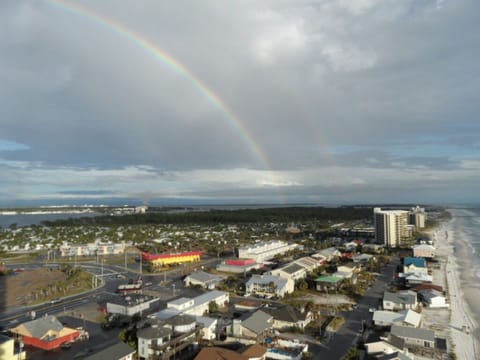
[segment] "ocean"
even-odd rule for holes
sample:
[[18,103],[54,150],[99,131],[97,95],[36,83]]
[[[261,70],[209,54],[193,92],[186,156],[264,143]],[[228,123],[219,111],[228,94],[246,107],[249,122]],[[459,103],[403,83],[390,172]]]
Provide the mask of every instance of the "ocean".
[[[457,259],[458,268],[461,280],[462,290],[464,293],[464,298],[468,305],[472,316],[476,323],[480,325],[480,303],[478,300],[480,297],[480,209],[473,209],[456,209],[450,210],[453,216],[449,236],[453,236],[455,247],[455,256]],[[480,337],[480,330],[476,328],[475,333],[478,340]]]

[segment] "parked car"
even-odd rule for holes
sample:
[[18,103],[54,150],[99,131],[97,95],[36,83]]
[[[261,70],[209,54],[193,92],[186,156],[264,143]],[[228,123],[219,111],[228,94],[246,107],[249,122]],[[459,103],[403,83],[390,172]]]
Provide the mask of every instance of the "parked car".
[[59,303],[63,301],[61,298],[55,298],[51,300],[50,303],[51,304],[55,304]]

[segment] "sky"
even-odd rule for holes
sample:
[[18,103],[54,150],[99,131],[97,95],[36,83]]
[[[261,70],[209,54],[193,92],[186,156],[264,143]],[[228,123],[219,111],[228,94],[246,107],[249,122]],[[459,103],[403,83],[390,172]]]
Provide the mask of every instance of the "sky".
[[480,3],[476,0],[280,0],[204,1],[104,0],[100,1],[8,0],[0,2],[0,206],[15,204],[63,204],[129,202],[149,204],[194,203],[303,203],[326,204],[372,203],[480,203],[480,122],[478,118],[480,103]]

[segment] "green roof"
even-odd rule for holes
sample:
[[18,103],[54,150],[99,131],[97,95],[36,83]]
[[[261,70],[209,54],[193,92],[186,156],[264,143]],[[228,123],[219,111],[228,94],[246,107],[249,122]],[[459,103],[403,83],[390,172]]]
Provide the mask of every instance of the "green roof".
[[323,275],[315,279],[316,282],[321,282],[336,283],[342,281],[343,279],[342,277],[332,276],[327,275]]

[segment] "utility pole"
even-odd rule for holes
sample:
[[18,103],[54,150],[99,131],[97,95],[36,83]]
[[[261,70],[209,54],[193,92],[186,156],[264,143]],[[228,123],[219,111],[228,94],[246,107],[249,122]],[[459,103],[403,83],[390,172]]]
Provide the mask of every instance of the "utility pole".
[[142,274],[142,256],[140,253],[140,263],[139,268],[140,266],[140,272],[139,270],[141,276]]
[[125,247],[124,252],[124,261],[125,273],[127,273],[127,251]]

